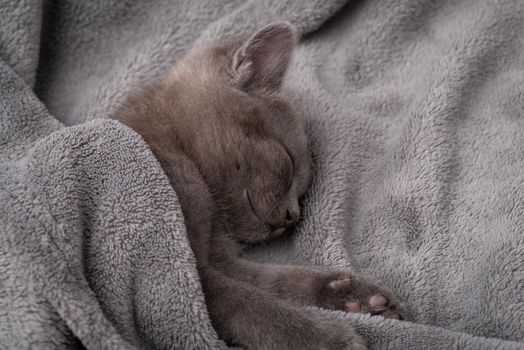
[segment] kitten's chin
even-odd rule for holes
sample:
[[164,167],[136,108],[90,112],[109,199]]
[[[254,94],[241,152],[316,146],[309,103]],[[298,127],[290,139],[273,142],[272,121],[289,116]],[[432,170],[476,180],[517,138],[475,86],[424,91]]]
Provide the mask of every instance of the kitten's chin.
[[237,238],[238,242],[245,245],[253,245],[262,244],[266,242],[274,240],[285,236],[289,234],[294,230],[291,229],[281,228],[274,231],[270,231],[262,233],[263,232],[257,232],[252,235],[248,237],[241,237]]
[[[255,230],[247,231],[249,230],[244,230],[242,234],[236,236],[236,239],[239,243],[247,245],[251,245],[261,243],[273,239],[277,237],[274,233],[268,230],[267,231]],[[282,233],[278,234],[281,235]]]

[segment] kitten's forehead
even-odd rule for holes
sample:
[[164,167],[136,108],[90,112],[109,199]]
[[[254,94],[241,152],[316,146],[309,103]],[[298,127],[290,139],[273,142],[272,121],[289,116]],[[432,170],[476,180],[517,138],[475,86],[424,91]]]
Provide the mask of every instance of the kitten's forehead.
[[223,83],[228,79],[228,68],[231,59],[227,48],[220,46],[208,48],[186,57],[177,63],[173,68],[168,77],[168,81],[180,81],[197,86],[198,85],[205,85]]
[[[245,168],[257,172],[267,179],[288,180],[290,171],[291,157],[301,153],[303,147],[300,135],[300,126],[296,122],[296,117],[287,101],[278,90],[279,80],[274,75],[271,84],[263,89],[264,83],[244,82],[250,86],[235,83],[235,74],[246,74],[250,71],[242,60],[232,67],[232,55],[237,55],[260,65],[248,78],[265,80],[260,74],[278,74],[272,69],[268,69],[270,61],[260,60],[252,55],[265,47],[258,47],[260,42],[254,41],[254,51],[238,52],[239,46],[234,44],[209,48],[189,56],[177,65],[169,78],[174,89],[173,94],[177,100],[176,108],[183,112],[184,123],[180,123],[179,134],[187,130],[185,141],[198,157],[204,169],[211,174],[218,172],[228,178],[238,162],[243,163]],[[259,54],[272,53],[265,50]]]

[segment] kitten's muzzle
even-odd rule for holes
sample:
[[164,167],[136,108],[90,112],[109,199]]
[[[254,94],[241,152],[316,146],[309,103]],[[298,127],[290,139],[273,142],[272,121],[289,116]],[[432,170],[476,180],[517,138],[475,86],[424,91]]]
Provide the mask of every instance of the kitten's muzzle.
[[[270,229],[273,233],[273,235],[279,235],[285,231],[285,229],[296,225],[300,217],[300,210],[297,199],[290,201],[285,209],[281,207],[271,214],[267,215],[265,218],[261,218],[258,214],[248,190],[244,190],[244,197],[246,202],[252,213],[257,219],[260,223],[268,225]],[[279,212],[283,214],[278,215]]]
[[287,228],[293,226],[297,224],[300,217],[300,210],[297,202],[296,206],[294,205],[286,210],[286,218],[283,227]]
[[300,211],[297,203],[296,205],[292,205],[286,209],[286,213],[285,218],[280,220],[276,222],[275,221],[271,222],[270,221],[266,222],[270,227],[273,232],[273,236],[278,236],[282,234],[286,229],[294,226],[297,224],[300,217]]

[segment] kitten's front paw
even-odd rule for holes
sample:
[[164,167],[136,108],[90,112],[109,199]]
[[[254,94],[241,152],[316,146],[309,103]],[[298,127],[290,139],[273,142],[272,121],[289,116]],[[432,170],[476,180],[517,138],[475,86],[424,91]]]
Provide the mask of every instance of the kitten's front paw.
[[320,306],[325,308],[350,312],[368,313],[372,315],[380,315],[386,318],[404,320],[408,320],[408,312],[394,296],[388,291],[352,274],[345,274],[339,273],[325,277],[323,284],[317,297],[318,302]]

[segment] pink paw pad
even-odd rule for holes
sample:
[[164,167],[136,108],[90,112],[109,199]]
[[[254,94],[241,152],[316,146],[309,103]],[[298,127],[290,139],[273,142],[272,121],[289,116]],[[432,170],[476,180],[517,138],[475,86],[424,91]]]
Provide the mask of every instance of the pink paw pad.
[[346,307],[348,312],[352,312],[359,313],[361,312],[361,306],[359,302],[357,301],[350,301],[346,302]]
[[378,294],[377,295],[373,295],[369,300],[369,305],[374,308],[386,307],[384,306],[386,306],[388,302],[387,298],[382,295]]

